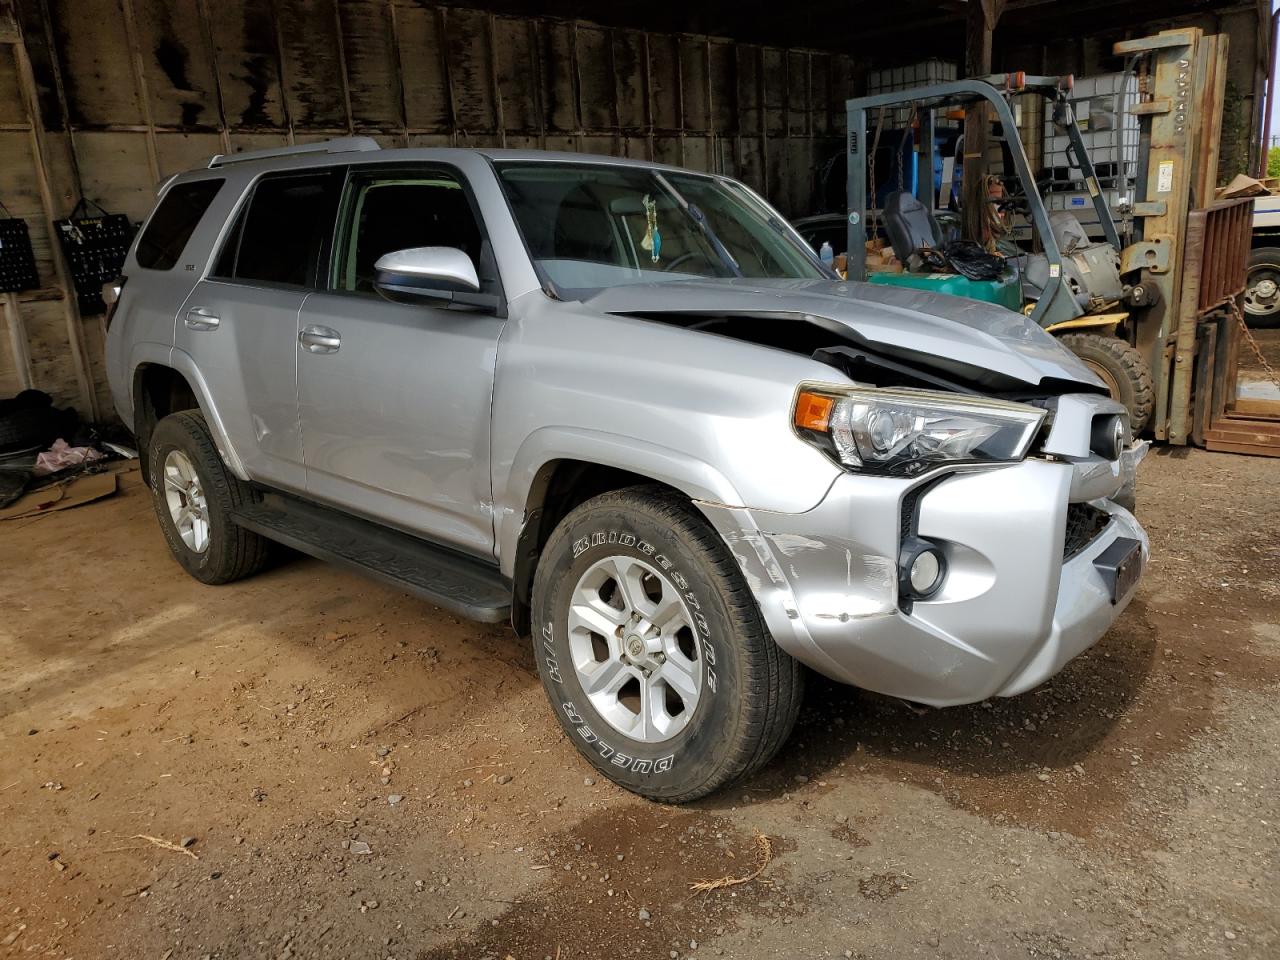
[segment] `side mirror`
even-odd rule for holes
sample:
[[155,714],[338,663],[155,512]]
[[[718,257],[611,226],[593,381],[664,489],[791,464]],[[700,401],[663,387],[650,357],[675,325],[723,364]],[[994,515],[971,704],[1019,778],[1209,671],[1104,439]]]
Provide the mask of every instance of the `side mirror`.
[[400,301],[406,298],[425,297],[452,299],[455,293],[476,293],[480,285],[475,267],[470,258],[460,249],[449,247],[421,247],[395,251],[384,255],[375,262],[375,288],[389,299]]

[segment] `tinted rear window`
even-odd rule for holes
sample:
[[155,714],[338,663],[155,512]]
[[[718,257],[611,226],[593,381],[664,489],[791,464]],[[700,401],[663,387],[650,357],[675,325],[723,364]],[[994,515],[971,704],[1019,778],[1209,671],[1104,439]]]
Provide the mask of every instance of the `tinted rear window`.
[[170,188],[154,213],[139,240],[135,256],[140,267],[157,270],[168,270],[175,266],[194,230],[223,184],[222,178],[178,184]]
[[[340,181],[332,172],[264,178],[257,184],[247,210],[229,241],[239,240],[234,263],[234,279],[309,286],[314,280],[320,255],[332,229]],[[220,274],[230,265],[224,256],[219,258]]]

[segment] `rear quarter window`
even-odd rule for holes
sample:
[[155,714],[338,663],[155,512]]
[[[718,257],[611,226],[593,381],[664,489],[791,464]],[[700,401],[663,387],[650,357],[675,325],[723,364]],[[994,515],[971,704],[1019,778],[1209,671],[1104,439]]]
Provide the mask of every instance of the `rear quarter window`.
[[135,255],[138,265],[146,269],[169,270],[175,266],[196,227],[224,183],[223,179],[211,179],[178,184],[168,190],[141,235]]

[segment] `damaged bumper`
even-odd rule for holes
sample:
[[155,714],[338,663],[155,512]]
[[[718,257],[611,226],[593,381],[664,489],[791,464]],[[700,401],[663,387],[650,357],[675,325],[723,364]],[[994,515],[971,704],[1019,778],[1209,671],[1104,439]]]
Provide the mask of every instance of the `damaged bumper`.
[[[1116,575],[1099,557],[1115,544],[1141,554],[1132,561],[1145,566],[1150,548],[1136,518],[1116,500],[1131,500],[1136,452],[1104,465],[1035,459],[1007,466],[959,471],[915,481],[847,474],[838,479],[820,505],[802,515],[782,514],[700,504],[737,558],[775,639],[783,649],[822,674],[871,690],[939,707],[1019,694],[1043,682],[1101,637],[1128,604],[1132,589],[1115,596]],[[928,600],[905,601],[900,594],[898,563],[902,542],[916,536],[936,546],[945,559],[945,580]]]

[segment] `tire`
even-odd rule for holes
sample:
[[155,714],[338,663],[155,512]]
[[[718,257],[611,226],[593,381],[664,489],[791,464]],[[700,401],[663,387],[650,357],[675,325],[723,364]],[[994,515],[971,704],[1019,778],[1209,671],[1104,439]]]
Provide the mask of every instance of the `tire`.
[[1132,346],[1115,336],[1098,334],[1075,333],[1062,335],[1059,340],[1088,365],[1106,384],[1113,398],[1123,403],[1129,412],[1132,431],[1135,436],[1147,427],[1154,409],[1154,390],[1150,371],[1142,355]]
[[[165,538],[176,560],[192,577],[206,584],[223,584],[249,576],[261,569],[268,557],[269,541],[235,524],[230,517],[237,507],[258,500],[255,490],[228,471],[221,458],[202,415],[195,411],[184,411],[164,417],[156,426],[151,437],[148,460],[149,482],[154,507]],[[205,541],[202,549],[186,541],[168,501],[170,489],[177,489],[166,480],[182,481],[182,467],[191,467],[203,505],[198,511],[203,516]],[[170,467],[180,470],[170,474]]]
[[[640,486],[603,494],[574,509],[555,529],[541,555],[533,586],[533,638],[539,674],[556,716],[578,750],[604,776],[640,796],[671,803],[687,803],[756,772],[774,756],[794,727],[802,695],[802,667],[775,645],[734,559],[716,533],[690,503],[663,487]],[[606,620],[594,619],[603,630],[591,637],[577,618],[570,634],[571,607],[591,588],[601,605],[627,608],[618,590],[617,565],[622,565],[634,596],[645,595],[633,609],[653,611],[657,604],[674,611],[667,641],[651,639],[646,661],[627,660],[644,644],[638,627],[607,639],[603,632],[624,614],[616,610]],[[613,669],[624,682],[614,695],[607,690],[592,700],[584,688],[602,667]],[[642,724],[645,716],[654,717],[649,729],[623,730],[628,723]],[[641,688],[645,662],[652,670],[653,684]],[[685,683],[668,684],[666,677],[684,676]],[[696,672],[700,685],[688,681]]]
[[55,416],[50,408],[31,408],[14,410],[0,417],[0,451],[23,449],[38,446],[42,448],[47,447],[55,437],[50,436],[56,431]]
[[[1271,328],[1280,327],[1280,247],[1259,247],[1251,252],[1243,301],[1243,313],[1248,326],[1255,328]],[[1271,280],[1271,286],[1259,288],[1259,284]]]

